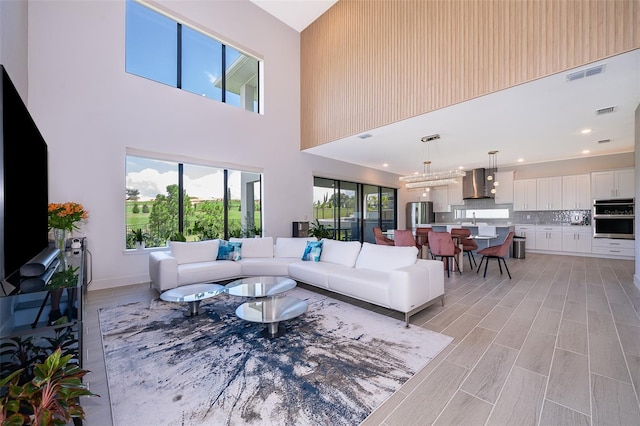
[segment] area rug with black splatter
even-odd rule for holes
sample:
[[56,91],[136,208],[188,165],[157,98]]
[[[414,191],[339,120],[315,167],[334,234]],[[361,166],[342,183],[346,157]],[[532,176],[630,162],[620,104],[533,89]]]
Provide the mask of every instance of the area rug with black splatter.
[[99,315],[113,418],[116,425],[353,425],[358,424],[450,343],[453,338],[413,325],[406,329],[404,322],[303,288],[295,288],[287,294],[308,302],[307,312],[296,318],[282,323],[286,330],[283,335],[273,339],[262,337],[265,325],[240,320],[234,310],[243,302],[242,298],[222,294],[201,302],[202,315],[185,317],[186,304],[166,302],[156,299],[148,303],[137,302],[117,307],[100,309]]

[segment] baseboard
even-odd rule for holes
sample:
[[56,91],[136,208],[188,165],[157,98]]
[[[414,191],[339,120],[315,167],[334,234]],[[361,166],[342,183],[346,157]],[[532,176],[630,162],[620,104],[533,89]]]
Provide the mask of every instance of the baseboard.
[[94,280],[87,286],[87,291],[102,290],[125,286],[138,284],[145,283],[149,283],[150,281],[148,274],[137,275],[124,277],[120,277],[113,279]]

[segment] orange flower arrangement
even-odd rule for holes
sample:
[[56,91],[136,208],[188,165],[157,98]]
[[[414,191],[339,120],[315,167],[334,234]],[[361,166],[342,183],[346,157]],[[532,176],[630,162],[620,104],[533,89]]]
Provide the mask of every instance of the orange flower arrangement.
[[88,218],[88,213],[81,204],[73,202],[67,202],[65,203],[49,203],[48,208],[48,221],[49,229],[55,228],[58,229],[64,229],[68,231],[79,228],[75,223]]

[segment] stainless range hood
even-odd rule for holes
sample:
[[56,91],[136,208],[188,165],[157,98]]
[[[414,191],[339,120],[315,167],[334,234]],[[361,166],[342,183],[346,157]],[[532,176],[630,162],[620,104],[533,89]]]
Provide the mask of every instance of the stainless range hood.
[[492,187],[491,182],[487,181],[486,177],[493,172],[493,169],[477,168],[467,173],[463,180],[463,199],[473,199],[494,198],[494,195],[490,191]]

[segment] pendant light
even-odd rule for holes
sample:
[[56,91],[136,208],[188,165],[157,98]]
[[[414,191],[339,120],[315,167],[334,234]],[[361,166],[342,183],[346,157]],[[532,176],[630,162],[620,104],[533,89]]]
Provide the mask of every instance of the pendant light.
[[498,150],[493,150],[488,152],[489,158],[489,173],[487,177],[487,181],[492,182],[491,194],[495,194],[499,183],[496,176],[497,170],[497,156]]
[[[449,170],[437,172],[431,172],[430,169],[431,161],[428,160],[423,162],[423,174],[416,174],[399,177],[400,181],[404,182],[407,189],[422,188],[428,188],[438,186],[445,186],[449,184],[458,182],[457,178],[465,177],[466,173],[461,170]],[[421,142],[425,143],[424,147],[428,149],[428,143],[440,139],[440,135],[437,134],[421,138]]]

